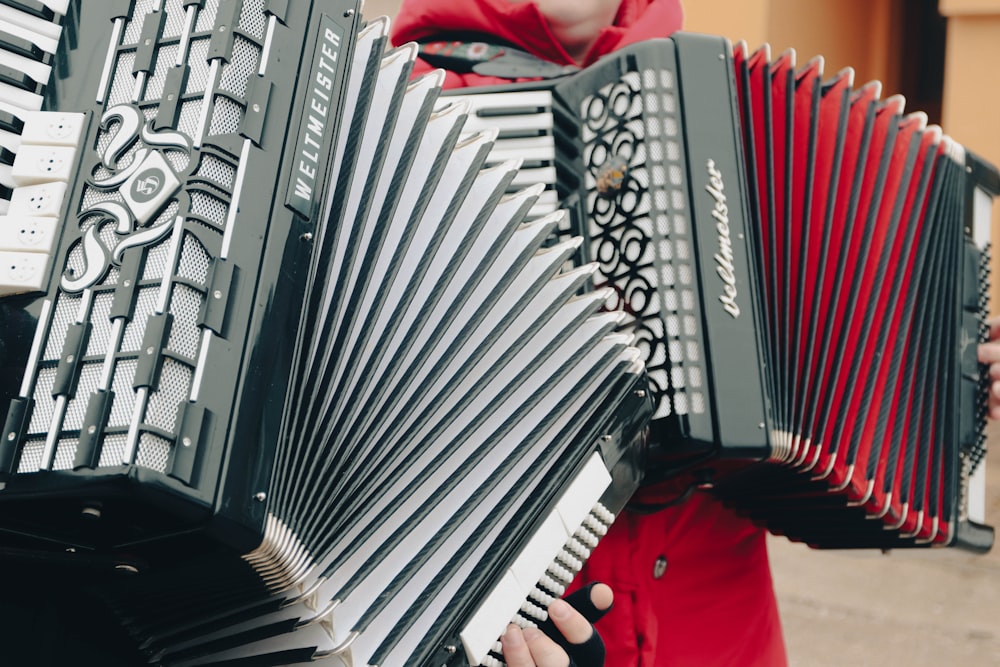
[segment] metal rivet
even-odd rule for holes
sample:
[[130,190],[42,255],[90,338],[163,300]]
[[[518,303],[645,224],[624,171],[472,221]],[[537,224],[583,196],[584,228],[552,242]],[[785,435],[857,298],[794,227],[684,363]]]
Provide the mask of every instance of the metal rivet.
[[92,435],[95,434],[97,429],[95,425],[90,425],[87,430],[88,434]]
[[153,347],[148,347],[146,351],[147,355],[153,355],[155,352],[155,348]]
[[640,398],[645,398],[647,394],[645,390],[637,390],[636,395]]
[[758,424],[758,428],[760,429],[764,429],[765,427],[765,423],[762,422]]
[[653,579],[661,579],[664,575],[668,566],[668,560],[664,555],[660,555],[655,561],[653,571]]
[[355,13],[353,9],[349,9],[344,12],[344,17],[352,17]]
[[313,234],[309,232],[306,232],[300,236],[300,240],[308,242],[311,242],[313,239]]
[[84,516],[91,517],[97,519],[101,518],[101,511],[99,508],[91,506],[87,506],[83,508],[82,513]]
[[213,294],[214,298],[217,299],[221,299],[222,295],[222,294],[221,290],[215,290]]
[[16,435],[15,432],[10,432],[7,438],[8,442],[12,442],[16,439]]
[[131,280],[127,279],[123,283],[125,287],[130,287],[131,285]]
[[267,497],[266,493],[262,492],[259,492],[254,495],[254,499],[258,502],[263,502],[265,501]]
[[149,46],[152,44],[152,39],[148,38],[147,38],[144,43],[144,45]]
[[72,354],[67,356],[66,361],[67,363],[71,363],[73,362],[75,357]]
[[613,436],[606,434],[604,435],[603,435],[601,439],[605,442],[610,442],[613,440]]
[[189,447],[192,445],[192,441],[190,437],[186,437],[182,439],[182,443],[184,447]]
[[450,653],[448,654],[453,654],[457,653],[457,647],[453,645],[446,645],[444,648],[445,652]]
[[261,109],[259,104],[255,103],[252,108],[255,113],[259,113]]

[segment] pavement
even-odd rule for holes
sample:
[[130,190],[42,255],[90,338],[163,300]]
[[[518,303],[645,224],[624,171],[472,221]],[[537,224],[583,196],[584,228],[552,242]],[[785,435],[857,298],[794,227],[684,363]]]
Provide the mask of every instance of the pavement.
[[[980,667],[1000,666],[1000,545],[984,556],[951,549],[917,550],[895,550],[891,552],[819,551],[772,536],[769,545],[775,582],[791,667],[943,667],[947,666]],[[987,523],[1000,528],[1000,424],[990,425],[991,458],[987,464]]]

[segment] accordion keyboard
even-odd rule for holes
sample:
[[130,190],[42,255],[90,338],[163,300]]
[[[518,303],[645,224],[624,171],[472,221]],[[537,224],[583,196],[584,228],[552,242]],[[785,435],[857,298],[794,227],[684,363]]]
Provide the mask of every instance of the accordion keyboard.
[[0,297],[40,289],[46,276],[50,257],[57,237],[57,218],[65,191],[65,183],[71,176],[83,124],[82,115],[41,112],[63,29],[62,25],[69,8],[69,0],[32,1],[6,0],[0,3],[0,268]]

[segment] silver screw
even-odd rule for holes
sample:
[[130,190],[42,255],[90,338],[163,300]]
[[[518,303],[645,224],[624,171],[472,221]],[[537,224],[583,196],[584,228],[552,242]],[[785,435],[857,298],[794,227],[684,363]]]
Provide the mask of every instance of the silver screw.
[[267,497],[266,493],[262,492],[257,492],[253,497],[255,501],[259,502],[263,502],[265,501]]

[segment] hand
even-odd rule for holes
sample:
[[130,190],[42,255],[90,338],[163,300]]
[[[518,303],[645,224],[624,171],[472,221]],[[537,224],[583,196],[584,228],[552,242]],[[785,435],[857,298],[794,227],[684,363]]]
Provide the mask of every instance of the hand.
[[980,345],[978,349],[978,356],[980,363],[989,364],[990,387],[989,385],[988,415],[990,419],[1000,420],[1000,316],[989,319],[989,341]]
[[613,594],[610,588],[603,584],[594,584],[572,595],[566,600],[555,600],[549,605],[548,610],[553,638],[536,628],[522,629],[512,623],[501,639],[505,661],[509,667],[601,667],[604,662],[604,648],[603,643],[591,624],[611,608]]

